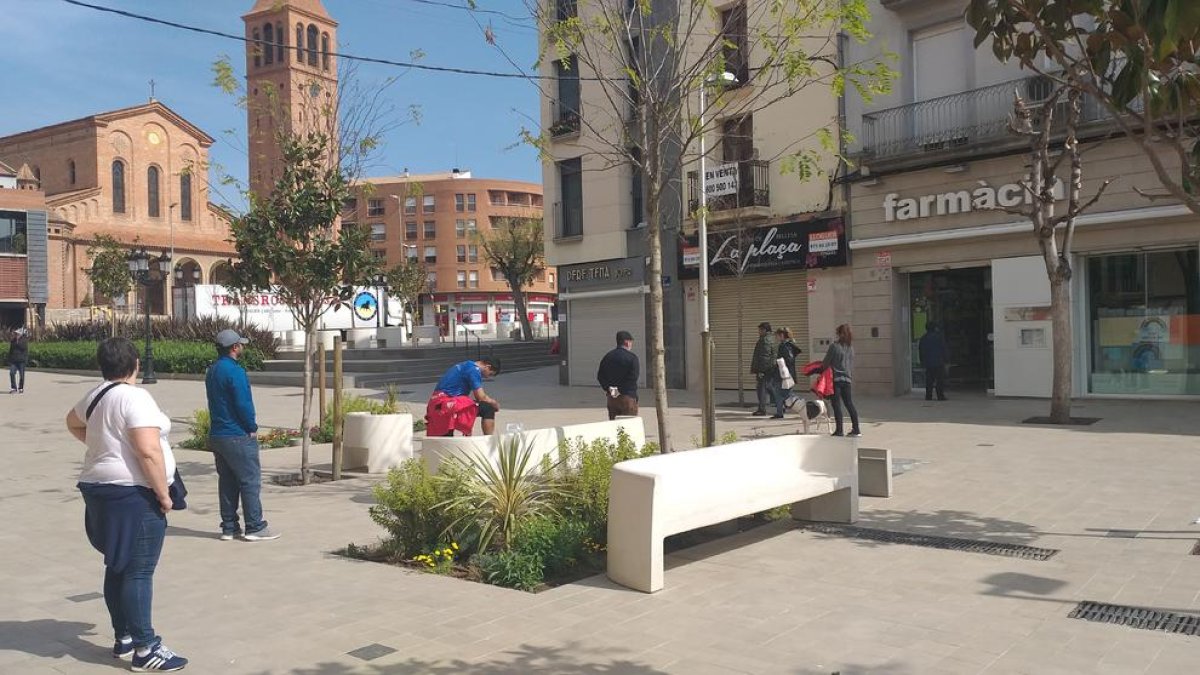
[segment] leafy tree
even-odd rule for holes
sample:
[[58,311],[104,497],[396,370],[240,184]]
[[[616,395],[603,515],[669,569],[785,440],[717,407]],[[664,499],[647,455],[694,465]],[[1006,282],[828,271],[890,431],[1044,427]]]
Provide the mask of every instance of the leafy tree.
[[[673,450],[668,420],[664,331],[663,238],[671,214],[680,211],[679,177],[685,165],[694,159],[694,146],[718,119],[756,114],[795,96],[837,97],[850,85],[867,100],[889,88],[893,74],[884,58],[844,64],[838,48],[842,35],[863,43],[870,39],[866,0],[751,0],[738,6],[738,25],[720,25],[724,3],[708,0],[665,2],[654,0],[582,0],[554,2],[527,0],[540,32],[539,66],[552,60],[587,91],[578,110],[569,109],[570,102],[558,102],[554,92],[542,91],[545,97],[555,102],[559,113],[543,133],[526,132],[526,140],[540,148],[547,161],[555,159],[549,151],[549,138],[579,131],[572,143],[593,171],[630,167],[641,175],[645,213],[651,312],[647,340],[648,373],[655,400],[659,441],[664,452]],[[837,152],[838,119],[832,105],[827,119],[798,119],[790,130],[793,141],[778,158],[785,169],[804,179],[819,173],[823,157]],[[701,97],[701,90],[728,74],[736,76],[736,91]]]
[[537,218],[512,217],[497,219],[490,229],[478,231],[471,238],[483,248],[484,256],[490,266],[502,272],[512,292],[516,312],[521,324],[524,340],[533,340],[532,328],[528,316],[525,289],[531,286],[538,274],[545,269],[543,221]]
[[[338,228],[338,216],[351,191],[350,184],[340,165],[329,162],[334,139],[321,130],[294,133],[279,133],[281,173],[270,195],[263,198],[251,194],[251,212],[232,221],[231,240],[240,259],[235,271],[247,286],[263,290],[274,290],[305,334],[305,372],[301,429],[311,429],[312,371],[317,348],[317,326],[326,310],[349,302],[356,284],[367,284],[376,267],[368,247],[369,233],[362,227]],[[308,483],[310,437],[306,432],[302,437],[302,481]]]
[[420,295],[428,290],[428,267],[416,257],[404,257],[406,258],[386,271],[387,285],[391,292],[400,299],[403,311],[411,316],[410,331],[410,338],[415,346],[416,340],[415,327]]
[[118,298],[125,298],[131,289],[132,279],[127,260],[128,252],[114,237],[107,235],[97,235],[93,244],[88,248],[87,253],[92,262],[87,274],[95,291],[108,299],[112,317],[110,323],[113,337],[116,335],[116,302]]
[[1162,187],[1150,192],[1139,190],[1147,198],[1175,198],[1200,215],[1200,28],[1200,3],[1195,0],[970,0],[966,20],[976,31],[976,47],[990,40],[993,53],[1001,61],[1017,60],[1022,67],[1084,92],[1088,98],[1098,102],[1115,125],[1128,137],[1149,160]]

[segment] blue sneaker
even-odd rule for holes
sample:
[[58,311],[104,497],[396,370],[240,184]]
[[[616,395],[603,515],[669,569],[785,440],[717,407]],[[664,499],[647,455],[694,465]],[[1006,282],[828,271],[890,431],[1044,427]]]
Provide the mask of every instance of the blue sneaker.
[[187,659],[177,655],[167,648],[159,640],[152,644],[148,653],[143,656],[135,653],[132,660],[132,672],[162,672],[182,670],[188,663]]
[[132,637],[128,636],[125,636],[115,640],[112,652],[114,658],[123,658],[129,656],[134,653],[134,647]]

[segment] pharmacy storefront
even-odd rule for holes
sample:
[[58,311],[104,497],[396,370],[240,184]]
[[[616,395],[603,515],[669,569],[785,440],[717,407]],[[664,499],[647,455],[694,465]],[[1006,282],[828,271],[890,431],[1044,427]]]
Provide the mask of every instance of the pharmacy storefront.
[[[1048,396],[1051,388],[1052,346],[1047,273],[1028,220],[1004,211],[1028,205],[1022,186],[1024,157],[1006,157],[874,177],[852,185],[852,252],[857,388],[871,394],[902,394],[925,387],[917,342],[932,323],[942,328],[949,348],[949,381],[952,389],[987,391],[1001,396]],[[1084,196],[1091,197],[1102,179],[1114,179],[1103,198],[1077,219],[1072,279],[1075,393],[1087,396],[1148,397],[1200,396],[1200,218],[1178,205],[1144,199],[1137,191],[1155,190],[1159,184],[1146,161],[1123,142],[1114,142],[1086,153]],[[1054,193],[1061,200],[1065,193],[1059,185]]]

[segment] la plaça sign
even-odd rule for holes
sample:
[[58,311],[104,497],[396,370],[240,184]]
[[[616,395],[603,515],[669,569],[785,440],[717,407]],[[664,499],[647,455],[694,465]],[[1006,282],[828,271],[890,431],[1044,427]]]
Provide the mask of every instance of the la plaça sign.
[[[995,187],[979,180],[979,186],[970,190],[961,190],[903,198],[897,193],[890,193],[884,196],[884,218],[886,222],[902,221],[928,217],[952,215],[1003,208],[1013,208],[1033,204],[1033,196],[1023,183],[1008,183]],[[1065,189],[1061,180],[1057,180],[1051,190],[1055,201],[1065,198]]]

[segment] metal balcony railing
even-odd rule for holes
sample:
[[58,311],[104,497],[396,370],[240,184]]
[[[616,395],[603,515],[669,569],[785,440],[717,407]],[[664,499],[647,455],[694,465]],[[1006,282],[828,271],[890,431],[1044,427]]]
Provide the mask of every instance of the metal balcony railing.
[[549,130],[551,137],[560,137],[578,133],[581,127],[581,119],[577,104],[572,106],[562,102],[555,102],[552,108],[552,122]]
[[553,206],[554,228],[555,238],[563,238],[578,237],[583,235],[582,208],[581,204],[568,204],[561,202],[555,202]]
[[[1047,77],[1035,76],[1005,82],[973,90],[870,113],[863,114],[863,154],[877,159],[898,158],[905,156],[979,146],[986,143],[1013,137],[1008,127],[1009,116],[1012,111],[1014,93],[1019,93],[1033,109],[1046,102],[1053,90],[1053,84]],[[1081,123],[1095,122],[1104,118],[1107,111],[1091,96],[1084,96],[1081,109]],[[1055,128],[1064,128],[1066,97],[1062,96],[1055,112]]]
[[[708,197],[708,211],[714,212],[747,207],[770,207],[769,181],[770,177],[769,162],[761,160],[736,161],[738,178],[736,191],[729,194]],[[700,183],[698,171],[691,171],[687,173],[689,201],[689,213],[694,213],[699,207]],[[718,163],[709,163],[709,169],[714,168]]]

